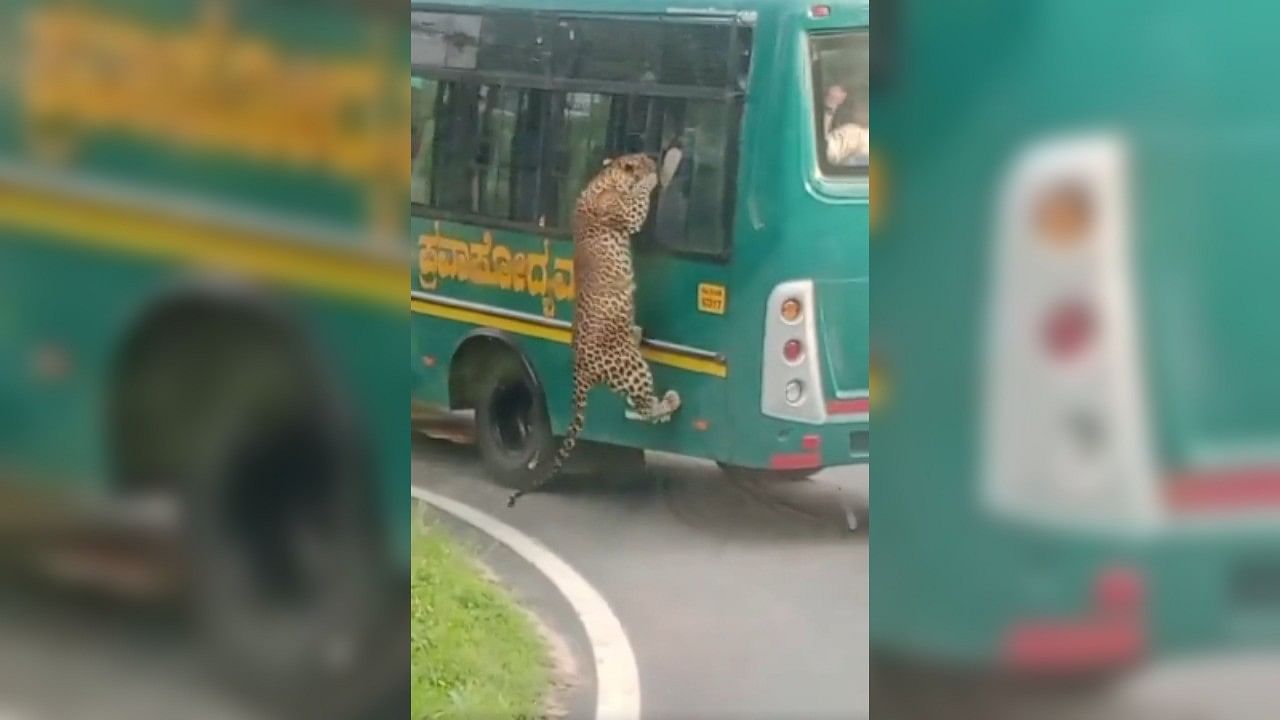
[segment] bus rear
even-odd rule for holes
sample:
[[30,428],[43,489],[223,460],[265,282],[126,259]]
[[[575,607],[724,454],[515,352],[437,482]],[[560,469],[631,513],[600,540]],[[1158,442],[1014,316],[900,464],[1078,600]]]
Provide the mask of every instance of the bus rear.
[[[1197,652],[1270,647],[1280,640],[1280,452],[1280,338],[1266,318],[1280,300],[1273,274],[1280,256],[1272,240],[1280,102],[1258,89],[1269,44],[1238,20],[1190,3],[1122,14],[1100,4],[1008,3],[996,8],[911,13],[904,4],[902,32],[885,38],[892,74],[876,91],[894,181],[878,256],[877,347],[894,385],[893,401],[877,417],[882,462],[877,469],[877,510],[892,562],[874,562],[873,641],[883,650],[1033,673],[1096,672]],[[949,92],[941,78],[965,77],[970,92]]]
[[[739,329],[729,341],[732,372],[729,404],[735,435],[729,463],[802,475],[823,467],[866,461],[869,455],[868,329],[868,87],[869,17],[865,3],[796,4],[777,17],[776,48],[758,48],[753,86],[758,96],[777,95],[778,102],[751,104],[743,144],[754,152],[743,164],[733,274],[737,292],[733,312]],[[768,93],[769,85],[784,92]]]

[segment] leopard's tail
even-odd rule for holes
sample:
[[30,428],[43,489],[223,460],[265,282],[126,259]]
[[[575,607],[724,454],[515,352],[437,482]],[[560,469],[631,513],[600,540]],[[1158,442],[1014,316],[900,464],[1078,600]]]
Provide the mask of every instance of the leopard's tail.
[[587,402],[588,388],[585,383],[575,382],[572,401],[573,409],[573,417],[567,429],[561,444],[553,460],[550,471],[537,479],[529,488],[517,491],[510,496],[507,507],[512,507],[520,497],[530,492],[536,492],[559,475],[577,443],[577,439],[584,427]]

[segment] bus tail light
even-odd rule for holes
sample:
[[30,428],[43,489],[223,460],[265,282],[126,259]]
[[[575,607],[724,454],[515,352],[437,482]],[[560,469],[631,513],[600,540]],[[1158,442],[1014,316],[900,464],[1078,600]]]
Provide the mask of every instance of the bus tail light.
[[831,12],[831,7],[828,5],[823,5],[815,5],[810,8],[811,17],[818,19],[826,18],[830,16]]
[[827,420],[819,358],[815,313],[806,310],[815,307],[815,283],[811,280],[795,280],[778,284],[770,294],[766,307],[761,387],[761,410],[764,415],[786,420],[818,424]]
[[1045,325],[1044,334],[1044,342],[1051,356],[1060,360],[1069,360],[1080,355],[1088,345],[1092,337],[1094,328],[1094,320],[1091,307],[1084,302],[1068,301],[1050,309]]
[[788,298],[782,302],[781,311],[781,316],[784,321],[790,323],[795,323],[802,319],[803,306],[799,300],[795,298]]
[[794,364],[798,362],[803,358],[804,352],[804,345],[800,340],[792,339],[785,342],[783,346],[783,355],[787,362]]
[[1049,244],[1068,247],[1085,241],[1090,233],[1093,218],[1092,214],[1093,206],[1087,189],[1074,183],[1065,183],[1047,190],[1037,203],[1034,220],[1036,233],[1041,240]]
[[1144,529],[1158,518],[1156,480],[1142,380],[1129,213],[1127,148],[1122,140],[1109,136],[1085,136],[1036,143],[1018,158],[999,197],[998,233],[994,241],[986,345],[982,458],[984,503],[998,513],[1057,524]]
[[787,383],[785,390],[785,394],[787,402],[792,405],[798,405],[802,400],[804,396],[804,384],[798,380],[793,380]]

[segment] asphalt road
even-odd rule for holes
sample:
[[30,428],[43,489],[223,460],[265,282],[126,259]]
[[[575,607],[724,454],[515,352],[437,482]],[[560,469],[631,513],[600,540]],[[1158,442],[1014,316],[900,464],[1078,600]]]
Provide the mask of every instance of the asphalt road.
[[258,720],[246,707],[228,694],[200,657],[183,625],[165,608],[139,607],[55,589],[35,589],[25,586],[18,592],[5,592],[0,598],[0,720],[71,720],[88,717],[104,720]]
[[[824,472],[811,483],[743,485],[728,481],[713,464],[650,454],[647,480],[616,483],[605,473],[584,475],[550,493],[527,496],[513,509],[504,507],[508,492],[488,481],[471,447],[424,439],[414,445],[413,483],[477,508],[539,540],[572,565],[604,595],[628,633],[639,665],[643,717],[647,719],[864,718],[872,712],[877,720],[1269,720],[1280,716],[1280,657],[1269,653],[1165,662],[1111,683],[1026,686],[976,674],[942,674],[870,660],[867,645],[868,542],[866,529],[849,532],[842,509],[850,505],[865,522],[868,505],[867,471],[853,468]],[[564,636],[579,669],[591,667],[589,648],[566,605],[537,573],[495,543],[456,523],[447,521],[554,630]],[[583,677],[565,694],[569,718],[592,718],[591,677]]]
[[[826,472],[817,482],[768,486],[735,486],[712,465],[662,456],[652,458],[650,480],[618,485],[599,475],[582,478],[555,493],[527,496],[514,510],[505,508],[506,492],[484,478],[471,448],[420,440],[414,449],[414,482],[474,506],[542,541],[593,583],[623,622],[638,660],[645,719],[690,718],[855,718],[867,716],[869,690],[877,720],[904,720],[912,717],[996,720],[1096,718],[1182,720],[1271,720],[1280,706],[1280,659],[1273,655],[1195,659],[1161,665],[1103,692],[1085,688],[1036,692],[955,678],[875,673],[868,680],[866,532],[849,533],[841,512],[846,501],[865,517],[868,488],[864,470]],[[168,610],[99,601],[72,593],[13,588],[0,581],[0,720],[114,719],[148,720],[253,718],[226,693],[194,650],[187,634]],[[563,598],[534,569],[479,535],[454,527],[564,641],[562,652],[577,676],[562,695],[568,718],[593,716],[590,650]]]
[[[845,719],[868,716],[867,586],[868,548],[866,531],[850,532],[845,519],[846,505],[865,517],[868,491],[866,468],[835,469],[802,483],[739,484],[729,481],[713,464],[651,453],[645,478],[618,483],[603,473],[581,476],[551,492],[526,496],[514,509],[505,508],[508,491],[489,482],[472,448],[424,438],[415,444],[413,483],[482,510],[544,543],[599,589],[627,631],[639,668],[644,718]],[[579,668],[591,667],[585,643],[547,588],[515,579],[515,592],[567,636]],[[514,564],[495,546],[473,537],[484,558],[505,580]],[[582,688],[592,683],[587,676],[568,702],[573,717],[584,707]]]

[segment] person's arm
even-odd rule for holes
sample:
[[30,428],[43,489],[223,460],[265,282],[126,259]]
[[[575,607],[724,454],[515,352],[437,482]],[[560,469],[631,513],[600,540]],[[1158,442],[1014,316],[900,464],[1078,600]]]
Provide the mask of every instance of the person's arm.
[[679,167],[683,154],[679,147],[673,146],[667,150],[663,157],[660,172],[660,185],[664,189],[669,186]]
[[856,124],[850,123],[837,128],[827,136],[827,158],[829,163],[838,165],[858,153],[867,153],[869,149],[869,136],[868,131]]

